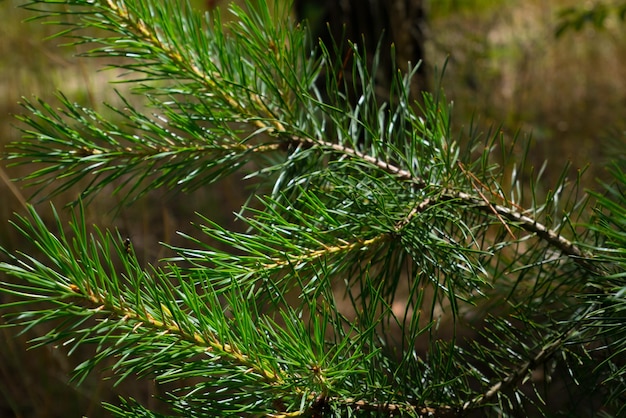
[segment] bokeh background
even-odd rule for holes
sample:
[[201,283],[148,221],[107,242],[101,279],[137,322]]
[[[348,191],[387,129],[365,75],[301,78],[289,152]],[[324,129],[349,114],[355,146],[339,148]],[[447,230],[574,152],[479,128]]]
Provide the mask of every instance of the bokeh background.
[[[432,0],[426,3],[426,63],[432,86],[442,85],[448,99],[454,102],[453,118],[455,133],[461,137],[471,126],[478,131],[500,130],[509,140],[517,135],[531,142],[529,159],[536,168],[549,161],[541,187],[547,190],[566,164],[571,164],[568,174],[575,179],[579,170],[585,170],[584,187],[597,188],[597,179],[607,179],[603,167],[613,154],[614,144],[624,142],[626,107],[626,23],[611,14],[597,27],[591,24],[556,35],[561,13],[569,7],[590,8],[598,2],[563,0]],[[78,47],[62,46],[64,39],[46,39],[59,29],[36,21],[25,22],[34,13],[18,8],[24,1],[0,0],[0,149],[21,138],[14,115],[21,113],[20,97],[37,97],[53,102],[55,92],[61,91],[73,100],[106,113],[103,102],[118,103],[114,88],[125,90],[123,83],[113,86],[109,83],[120,78],[114,71],[100,71],[106,61],[77,59]],[[89,350],[81,350],[68,357],[65,348],[48,346],[29,350],[27,341],[40,335],[42,330],[35,328],[22,335],[15,329],[0,328],[0,417],[99,417],[108,415],[100,406],[101,400],[115,402],[118,392],[154,407],[165,389],[156,387],[150,380],[128,380],[116,388],[106,372],[90,376],[79,388],[70,381],[71,370],[89,354]],[[131,238],[139,258],[144,262],[153,262],[166,254],[158,242],[181,243],[174,231],[189,231],[196,211],[208,214],[220,223],[230,223],[249,186],[233,175],[219,184],[188,195],[153,193],[114,216],[116,197],[104,193],[87,208],[89,222],[105,227],[119,228],[121,234]],[[25,174],[29,167],[11,168],[3,156],[0,168],[0,246],[10,250],[29,248],[8,224],[14,213],[21,213],[33,190],[8,180]],[[226,1],[197,1],[193,4],[200,10],[223,6]],[[53,199],[58,208],[76,197],[75,190]],[[42,214],[49,214],[49,202],[36,203]]]

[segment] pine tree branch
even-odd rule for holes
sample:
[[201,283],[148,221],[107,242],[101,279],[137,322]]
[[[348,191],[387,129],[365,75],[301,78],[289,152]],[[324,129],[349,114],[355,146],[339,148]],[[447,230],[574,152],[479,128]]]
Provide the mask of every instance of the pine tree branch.
[[[243,106],[239,100],[228,94],[220,85],[230,81],[224,80],[219,71],[208,72],[202,69],[187,57],[183,57],[179,49],[163,40],[159,33],[140,19],[136,19],[134,15],[129,12],[124,2],[117,2],[113,0],[106,0],[111,12],[120,20],[118,24],[137,34],[146,45],[152,45],[161,57],[166,56],[174,66],[183,71],[192,79],[196,80],[202,85],[205,92],[219,95],[222,100],[230,107],[232,112],[245,118],[253,117],[252,123],[259,128],[267,128],[266,123],[260,119],[258,114],[252,114]],[[249,92],[248,97],[258,110],[267,117],[273,127],[279,131],[284,131],[283,125],[277,120],[259,95]]]
[[350,409],[353,413],[366,412],[371,412],[375,413],[379,416],[402,416],[407,414],[421,418],[452,418],[460,416],[461,409],[459,408],[444,406],[419,406],[407,404],[393,403],[378,403],[365,400],[359,400],[351,398],[342,399],[319,397],[311,409],[314,411],[322,412],[327,408],[329,403],[333,403],[338,404]]
[[508,388],[516,386],[525,379],[531,371],[544,364],[563,348],[564,344],[566,344],[571,336],[575,334],[580,326],[576,325],[552,341],[544,347],[530,360],[524,363],[501,380],[491,386],[485,393],[481,394],[464,404],[461,410],[465,413],[478,408],[489,403],[503,391]]
[[[205,91],[219,95],[232,111],[260,129],[282,135],[287,132],[287,128],[273,113],[258,94],[249,91],[247,97],[253,105],[253,114],[220,85],[232,81],[223,79],[218,69],[208,72],[205,64],[195,63],[191,56],[183,56],[176,43],[169,39],[167,33],[160,33],[130,11],[125,3],[112,0],[106,0],[107,9],[115,18],[109,22],[113,27],[109,29],[122,28],[125,33],[133,33],[146,45],[151,45],[155,50],[151,53],[167,58],[172,65],[178,68],[191,79],[200,83]],[[587,255],[575,244],[529,216],[518,211],[467,193],[427,183],[424,179],[413,175],[410,171],[390,163],[385,159],[377,158],[342,144],[293,135],[287,137],[287,143],[296,144],[308,147],[317,146],[327,152],[339,153],[371,164],[403,181],[409,181],[415,189],[419,189],[434,186],[441,201],[459,202],[486,212],[492,212],[500,219],[505,218],[520,228],[536,235],[571,258],[578,264],[592,272],[600,272]],[[252,148],[257,152],[273,152],[281,147],[276,144],[267,144],[255,148],[237,143],[240,152]],[[86,156],[95,156],[105,151],[86,149]],[[171,153],[171,149],[162,148],[162,153]]]
[[429,184],[422,178],[414,175],[408,170],[403,169],[384,160],[370,156],[354,149],[340,144],[301,137],[291,136],[288,141],[308,147],[317,146],[326,151],[342,154],[350,158],[359,159],[373,165],[379,169],[394,176],[399,180],[410,182],[414,188],[419,189],[432,188],[436,190],[437,198],[429,198],[427,204],[431,205],[440,202],[461,203],[466,206],[476,208],[488,214],[495,214],[513,223],[513,225],[537,236],[559,250],[585,269],[596,274],[603,274],[601,270],[594,264],[592,258],[584,253],[576,244],[550,229],[531,217],[519,212],[519,208],[509,208],[495,202],[491,202],[466,192],[458,191],[435,184]]
[[77,285],[71,284],[67,287],[78,296],[82,297],[91,305],[94,312],[110,314],[120,319],[121,322],[134,322],[131,332],[135,332],[140,328],[151,328],[153,332],[163,335],[168,334],[177,336],[180,340],[189,342],[198,347],[202,347],[213,356],[226,358],[234,363],[247,368],[249,372],[258,374],[269,383],[273,385],[283,384],[283,379],[276,370],[267,369],[256,359],[252,360],[235,347],[227,343],[222,342],[216,334],[204,332],[201,334],[197,332],[189,334],[176,320],[167,306],[161,304],[162,320],[157,319],[144,308],[142,312],[123,305],[123,299],[120,300],[120,304],[116,305],[99,289],[86,288],[84,293]]
[[[206,328],[201,331],[194,331],[194,327],[187,319],[187,314],[178,307],[171,293],[171,283],[157,276],[150,277],[147,282],[140,277],[149,274],[139,270],[135,260],[121,256],[127,279],[132,284],[124,284],[112,266],[112,254],[106,252],[113,246],[113,253],[127,255],[133,251],[117,244],[110,233],[98,234],[102,241],[98,244],[88,237],[84,225],[84,218],[82,214],[80,222],[75,219],[71,225],[76,234],[75,241],[69,242],[63,234],[58,238],[49,231],[33,208],[28,206],[34,222],[21,218],[24,229],[20,228],[21,234],[36,238],[42,251],[53,262],[57,256],[65,261],[56,268],[46,266],[32,257],[21,261],[12,256],[14,263],[0,262],[0,270],[26,281],[31,287],[10,283],[2,283],[4,290],[15,289],[13,293],[37,299],[50,300],[64,308],[83,309],[91,315],[108,314],[120,320],[117,326],[134,323],[125,327],[130,335],[149,328],[148,334],[165,336],[172,335],[181,341],[186,341],[218,358],[224,358],[260,376],[274,387],[284,383],[284,378],[277,369],[268,366],[257,358],[252,359],[235,345],[227,343],[216,333]],[[156,296],[154,300],[140,299],[136,297],[143,292]],[[62,310],[54,311],[51,316],[62,315]],[[47,310],[43,309],[40,315],[45,318]],[[106,261],[100,261],[99,252]],[[26,323],[37,320],[25,319]],[[143,280],[145,288],[139,287]],[[184,295],[184,290],[175,290]],[[191,289],[185,289],[190,296]]]
[[[41,343],[64,340],[99,344],[96,356],[77,370],[83,374],[111,354],[121,357],[112,369],[123,377],[161,367],[163,379],[197,378],[204,381],[178,400],[180,410],[187,412],[196,401],[199,415],[253,411],[273,417],[316,416],[334,412],[449,417],[473,413],[518,390],[531,371],[554,358],[556,353],[592,334],[591,328],[610,329],[602,320],[610,310],[583,292],[588,281],[608,278],[595,257],[603,249],[566,238],[544,208],[558,209],[558,197],[548,195],[544,204],[526,211],[505,197],[488,161],[489,149],[475,162],[468,151],[463,158],[451,137],[445,108],[428,96],[421,117],[408,104],[409,77],[395,80],[387,104],[380,105],[374,93],[376,87],[356,49],[351,87],[346,85],[345,64],[329,83],[326,103],[314,86],[318,70],[332,70],[333,62],[318,63],[307,54],[303,32],[276,27],[266,4],[250,16],[235,7],[240,24],[230,26],[226,37],[219,18],[185,20],[173,2],[158,3],[127,0],[67,1],[68,5],[86,7],[74,29],[104,29],[118,35],[99,39],[87,34],[81,41],[103,45],[85,55],[125,58],[113,66],[146,75],[142,87],[159,113],[151,119],[130,106],[118,115],[130,123],[120,128],[102,116],[62,99],[67,108],[57,112],[41,101],[42,112],[27,102],[26,107],[35,117],[21,119],[35,129],[24,133],[35,141],[20,144],[23,158],[52,164],[28,177],[53,182],[61,172],[61,191],[90,174],[97,174],[86,190],[95,191],[126,173],[157,177],[146,189],[206,184],[251,162],[253,156],[267,157],[268,165],[256,173],[278,174],[271,197],[261,197],[262,210],[246,209],[246,233],[235,233],[208,221],[201,250],[179,249],[180,260],[190,261],[194,268],[148,274],[139,268],[118,277],[108,250],[111,245],[124,257],[133,253],[107,235],[88,241],[84,225],[75,226],[76,242],[49,233],[33,211],[34,227],[25,222],[21,231],[47,255],[50,268],[28,255],[13,257],[0,268],[27,283],[4,284],[3,292],[55,304],[54,308],[21,313],[18,317],[27,328],[53,318],[65,323],[37,341]],[[483,291],[487,286],[512,288],[505,301],[513,307],[495,322],[484,321],[487,343],[476,342],[467,353],[457,342],[457,324],[464,320],[461,304],[474,305],[476,293],[496,304]],[[354,318],[346,316],[336,305],[336,277],[342,277]],[[453,335],[443,351],[436,340],[440,318],[451,318]],[[400,314],[393,304],[400,280],[407,288]],[[83,319],[105,313],[109,316],[91,328],[81,329]],[[401,328],[401,347],[393,346],[387,332],[393,325]],[[428,334],[427,355],[417,357],[418,336]],[[566,304],[576,297],[586,298],[587,311]],[[230,252],[211,247],[215,241],[230,247]],[[490,382],[483,390],[472,389],[474,382]],[[507,322],[512,311],[521,328]],[[279,152],[288,154],[284,162],[272,158]],[[200,352],[210,360],[189,360]],[[268,307],[276,310],[272,315],[259,314]],[[287,299],[293,289],[298,302]],[[360,99],[353,105],[349,94]]]

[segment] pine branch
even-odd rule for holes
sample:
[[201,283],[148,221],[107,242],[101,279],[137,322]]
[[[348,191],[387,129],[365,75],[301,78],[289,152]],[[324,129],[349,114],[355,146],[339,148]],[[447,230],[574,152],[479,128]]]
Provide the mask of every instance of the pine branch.
[[[499,414],[523,413],[524,388],[532,370],[545,365],[546,381],[553,377],[546,365],[560,358],[573,379],[624,379],[619,356],[626,351],[625,336],[619,319],[623,317],[624,172],[616,168],[616,184],[607,196],[597,195],[597,214],[582,234],[575,230],[589,202],[574,192],[567,195],[565,174],[541,203],[530,181],[531,203],[526,207],[522,191],[505,192],[505,183],[519,181],[492,161],[497,134],[478,145],[474,136],[465,150],[452,140],[449,110],[441,97],[425,94],[421,110],[409,101],[411,73],[394,77],[387,102],[382,103],[363,52],[352,44],[353,68],[332,61],[326,45],[320,45],[321,58],[314,58],[305,30],[275,16],[288,9],[270,11],[265,2],[232,9],[237,23],[224,24],[218,15],[205,19],[176,2],[67,0],[67,10],[54,14],[36,0],[28,6],[48,16],[63,16],[75,43],[96,44],[85,56],[114,58],[112,66],[136,74],[134,93],[146,94],[152,115],[120,94],[124,110],[111,106],[113,118],[74,103],[59,94],[60,110],[42,101],[25,101],[25,141],[15,144],[10,157],[18,163],[44,162],[45,166],[25,178],[55,194],[89,179],[81,197],[94,196],[110,183],[129,201],[157,188],[190,190],[243,170],[274,190],[237,216],[248,230],[236,233],[202,216],[201,239],[187,235],[191,247],[170,247],[178,253],[163,269],[139,267],[130,242],[110,232],[88,232],[80,204],[68,237],[56,212],[52,232],[34,209],[14,225],[43,255],[10,254],[0,269],[19,281],[2,283],[2,291],[20,298],[4,307],[33,307],[12,317],[26,329],[48,322],[54,324],[35,344],[61,342],[73,349],[87,344],[97,347],[94,357],[77,367],[78,380],[111,357],[117,378],[151,375],[161,382],[194,380],[168,399],[174,413],[202,416],[234,415],[305,416],[371,414],[448,417],[497,410]],[[116,415],[157,416],[130,401],[108,408]],[[478,324],[474,341],[462,342],[461,329],[470,320]],[[315,87],[319,73],[327,72],[327,85],[323,96]],[[576,355],[577,363],[594,370],[578,374],[567,360]],[[504,167],[513,159],[513,146],[502,147]],[[592,353],[615,350],[597,365]],[[621,394],[603,398],[616,405]],[[96,38],[83,29],[104,31]]]
[[[132,9],[122,1],[119,5],[111,0],[107,0],[105,10],[113,16],[107,29],[120,31],[130,36],[137,36],[137,42],[156,48],[145,56],[165,56],[171,65],[158,60],[154,65],[166,67],[172,65],[203,86],[204,91],[217,92],[230,108],[231,113],[237,114],[242,121],[252,119],[252,124],[262,131],[256,131],[255,136],[262,132],[278,134],[282,139],[283,144],[269,143],[256,146],[247,145],[238,141],[230,144],[220,141],[206,148],[194,146],[190,153],[202,155],[211,150],[210,158],[222,167],[230,167],[226,172],[218,168],[213,175],[207,173],[207,159],[200,160],[205,165],[203,178],[195,184],[191,183],[197,175],[198,169],[193,166],[188,181],[190,190],[203,184],[211,177],[208,181],[214,181],[249,161],[251,154],[273,152],[292,146],[316,147],[323,153],[338,153],[373,165],[379,169],[395,176],[400,180],[410,182],[417,190],[429,187],[435,189],[441,201],[456,202],[484,211],[492,211],[498,217],[505,218],[526,231],[537,235],[591,271],[596,269],[579,248],[571,242],[529,216],[518,211],[484,199],[479,190],[474,194],[443,187],[439,184],[432,184],[408,170],[389,162],[389,156],[385,159],[376,158],[344,144],[288,134],[284,123],[278,121],[256,93],[249,97],[255,110],[252,114],[226,93],[222,84],[229,83],[220,72],[220,68],[211,62],[194,63],[201,57],[180,55],[185,49],[177,48],[177,40],[174,30],[161,33],[153,30],[145,23],[150,7],[133,4]],[[106,166],[105,171],[117,168],[114,177],[108,177],[94,189],[88,188],[85,195],[97,190],[103,185],[125,173],[143,161],[157,161],[175,156],[186,162],[194,159],[185,157],[184,150],[171,147],[174,142],[180,142],[182,138],[168,139],[169,131],[163,130],[163,141],[151,146],[157,149],[148,155],[132,153],[112,167]],[[61,191],[72,185],[87,172],[93,171],[93,160],[108,161],[107,155],[117,158],[130,148],[123,148],[111,154],[109,150],[89,144],[70,152],[68,156],[76,155],[76,164],[91,163],[83,170],[76,172],[76,178],[56,190]],[[179,184],[186,171],[178,164],[159,167],[152,163],[147,167],[153,167],[139,178],[148,178],[155,170],[165,173],[151,184],[154,188],[166,183],[171,187]],[[37,152],[21,152],[11,156],[29,161],[38,156]],[[27,179],[36,178],[53,170],[65,169],[66,164],[30,174]],[[132,117],[142,124],[151,123],[130,107]],[[201,39],[200,22],[196,22],[193,38]],[[77,132],[70,136],[75,139],[63,145],[74,145],[80,136]],[[43,115],[30,105],[26,107],[41,118]],[[118,143],[106,133],[103,141]],[[384,138],[375,138],[374,143],[390,142]],[[61,124],[59,131],[66,132],[69,128]],[[108,127],[109,132],[119,132],[117,127]],[[216,153],[223,153],[225,158],[217,158]],[[72,108],[71,104],[64,100],[65,107]],[[127,135],[124,139],[133,141],[134,137]],[[174,169],[177,174],[176,178],[170,178]],[[237,16],[246,16],[240,9]],[[25,122],[35,123],[32,119],[25,119]],[[229,136],[236,137],[238,133],[232,132]],[[202,135],[211,134],[203,129]],[[106,50],[109,57],[112,51]],[[133,67],[135,71],[142,67]],[[95,116],[102,121],[103,117]]]
[[[34,284],[32,288],[10,283],[3,283],[7,289],[14,288],[16,294],[28,295],[24,291],[43,292],[41,296],[62,306],[71,307],[79,300],[91,315],[106,314],[119,318],[119,324],[113,326],[112,331],[119,326],[131,333],[172,335],[182,342],[188,342],[216,357],[224,357],[251,370],[271,382],[280,383],[280,376],[247,358],[241,351],[220,339],[212,330],[193,331],[198,324],[182,320],[186,316],[175,303],[168,282],[159,282],[158,270],[151,275],[140,271],[136,263],[131,260],[127,261],[123,254],[127,251],[116,244],[120,239],[115,240],[111,234],[102,234],[96,230],[101,242],[88,238],[84,225],[75,218],[72,228],[78,235],[73,244],[62,235],[59,240],[47,230],[41,219],[31,207],[30,211],[37,229],[31,229],[31,223],[22,217],[21,222],[24,229],[20,228],[24,235],[41,237],[40,248],[52,261],[61,254],[67,264],[59,267],[58,272],[32,259],[22,262],[14,259],[14,264],[0,263],[0,269]],[[112,256],[107,253],[111,247],[123,263],[126,272],[121,278],[116,274],[110,261]],[[137,298],[141,290],[153,295],[155,299]],[[177,289],[186,297],[192,296],[190,289]],[[30,315],[22,315],[28,324]],[[45,289],[38,289],[36,285],[45,285]],[[129,280],[131,285],[126,288],[125,280]],[[101,265],[100,256],[107,260]],[[63,338],[55,333],[50,337]]]
[[572,327],[569,331],[553,340],[531,359],[520,366],[507,376],[490,387],[488,391],[474,398],[463,405],[462,411],[471,411],[489,403],[503,391],[508,388],[518,385],[522,380],[526,379],[529,373],[538,367],[543,365],[558,352],[562,350],[564,345],[569,341],[569,338],[578,330]]
[[[22,217],[19,228],[24,236],[36,237],[41,250],[52,263],[59,257],[66,261],[54,267],[47,267],[44,263],[28,257],[20,260],[12,256],[12,263],[0,263],[0,269],[29,284],[2,283],[5,292],[54,303],[59,308],[52,311],[45,307],[38,311],[22,312],[17,316],[18,323],[28,328],[44,320],[51,321],[81,312],[76,326],[66,322],[39,339],[41,344],[57,341],[73,342],[74,348],[84,344],[97,344],[99,352],[90,360],[76,368],[79,379],[105,359],[120,356],[113,369],[122,374],[121,379],[132,373],[145,374],[154,373],[163,380],[179,377],[178,364],[200,354],[208,356],[210,363],[232,364],[234,376],[248,376],[247,380],[265,383],[279,400],[294,396],[307,400],[308,408],[285,416],[294,416],[317,410],[320,406],[320,398],[334,392],[331,388],[338,377],[332,377],[336,372],[362,374],[361,364],[353,372],[346,366],[357,358],[344,354],[342,350],[359,353],[363,343],[348,336],[336,346],[338,364],[308,356],[294,364],[293,355],[280,350],[299,340],[298,352],[315,354],[311,346],[303,351],[302,339],[309,331],[296,325],[297,312],[286,314],[284,319],[293,326],[284,330],[273,322],[245,317],[252,311],[240,293],[217,292],[208,287],[202,294],[197,294],[194,286],[176,274],[175,268],[168,277],[156,269],[151,273],[140,269],[132,255],[132,247],[118,236],[96,230],[97,241],[88,234],[81,215],[70,224],[75,237],[65,237],[57,216],[58,236],[49,231],[37,213],[30,207],[32,222]],[[373,410],[362,402],[335,396],[330,402],[340,409],[343,405]],[[84,330],[77,328],[86,318],[93,316],[107,318],[97,325]],[[423,410],[427,407],[386,405],[383,409],[391,412],[403,410]],[[229,314],[235,315],[233,319],[228,318],[217,298],[217,294],[229,297]],[[307,375],[320,387],[317,393],[300,386]],[[253,349],[260,349],[258,338],[272,350],[275,356],[269,357]],[[116,255],[122,266],[122,274],[117,273],[109,251]],[[315,345],[323,346],[325,335],[321,333]],[[203,369],[194,371],[190,376],[205,376]],[[177,277],[181,287],[173,287],[171,279]],[[230,290],[239,288],[235,281]]]
[[484,196],[476,189],[476,195],[443,187],[437,184],[427,184],[423,178],[414,175],[409,171],[398,167],[384,160],[375,158],[353,149],[337,144],[305,138],[291,137],[290,142],[308,146],[318,146],[325,150],[341,154],[354,159],[359,159],[376,167],[394,176],[400,181],[410,182],[412,186],[418,189],[430,188],[435,190],[436,199],[429,199],[419,204],[420,206],[442,202],[459,203],[469,207],[476,208],[484,212],[491,212],[511,222],[511,224],[528,232],[535,234],[565,254],[583,267],[595,273],[601,273],[589,256],[584,254],[580,248],[569,240],[555,232],[531,217],[519,212],[519,208],[510,208],[491,201],[485,200]]

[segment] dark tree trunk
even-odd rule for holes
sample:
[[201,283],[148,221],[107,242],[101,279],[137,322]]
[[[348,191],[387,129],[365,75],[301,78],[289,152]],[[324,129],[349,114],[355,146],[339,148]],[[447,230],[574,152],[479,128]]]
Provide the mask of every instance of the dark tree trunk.
[[[414,99],[420,99],[420,91],[428,90],[426,67],[423,63],[424,59],[425,25],[426,21],[424,0],[295,0],[295,12],[299,19],[307,19],[314,37],[320,38],[326,45],[331,45],[331,37],[341,47],[340,51],[346,52],[347,40],[357,43],[360,51],[366,50],[370,62],[380,41],[379,69],[375,76],[379,85],[384,88],[388,88],[394,71],[392,65],[391,44],[395,45],[395,54],[396,66],[405,72],[410,62],[414,67],[419,61],[423,61],[411,85],[411,93]],[[341,60],[346,57],[334,57]]]

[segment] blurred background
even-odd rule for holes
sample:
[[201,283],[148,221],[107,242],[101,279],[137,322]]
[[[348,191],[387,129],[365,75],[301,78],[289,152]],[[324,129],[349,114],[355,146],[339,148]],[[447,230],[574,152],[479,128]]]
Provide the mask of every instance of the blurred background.
[[[425,64],[416,79],[416,90],[443,87],[448,100],[454,101],[453,121],[455,133],[461,136],[471,128],[479,131],[500,130],[509,140],[518,135],[531,141],[530,160],[535,167],[551,162],[540,186],[547,190],[569,161],[571,178],[585,168],[584,186],[597,189],[597,179],[607,178],[603,168],[613,153],[613,145],[624,141],[626,106],[626,26],[619,1],[525,0],[417,0],[398,17],[398,10],[353,7],[350,11],[332,6],[339,3],[360,3],[317,0],[298,0],[293,15],[309,19],[317,36],[325,37],[320,21],[349,22],[348,35],[368,29],[375,45],[383,28],[387,41],[396,43],[398,61],[423,59]],[[59,28],[36,21],[24,22],[34,14],[18,7],[25,1],[0,0],[0,149],[21,138],[14,115],[21,113],[20,98],[41,98],[54,104],[54,93],[60,91],[73,100],[106,113],[103,103],[119,103],[113,88],[124,90],[127,86],[108,84],[119,76],[113,70],[100,71],[107,61],[77,59],[78,48],[63,45],[64,39],[46,39]],[[129,380],[114,388],[106,373],[94,375],[78,388],[69,379],[72,369],[90,353],[82,349],[67,358],[64,347],[44,347],[28,350],[27,342],[42,333],[35,328],[18,337],[16,329],[0,328],[0,417],[105,417],[100,401],[116,402],[117,392],[139,400],[146,405],[154,407],[163,391],[148,380]],[[189,195],[153,193],[113,217],[112,210],[117,198],[104,193],[87,208],[88,221],[103,227],[119,228],[121,235],[130,237],[141,262],[153,262],[165,255],[158,242],[181,243],[174,231],[189,231],[196,211],[208,214],[221,224],[229,223],[246,195],[246,185],[235,175],[216,185]],[[0,168],[0,246],[10,250],[29,250],[7,221],[22,212],[32,190],[8,180],[27,173],[28,167],[10,168],[4,156]],[[227,1],[192,1],[199,11],[225,6]],[[53,199],[58,208],[76,197],[78,189]],[[36,204],[42,214],[50,213],[48,201]]]

